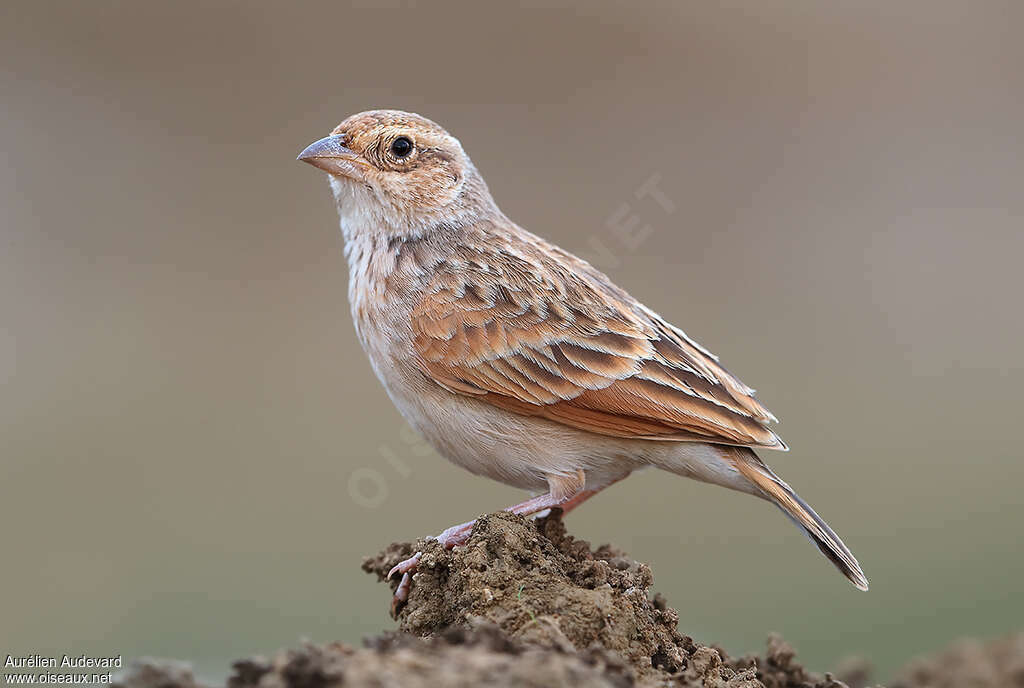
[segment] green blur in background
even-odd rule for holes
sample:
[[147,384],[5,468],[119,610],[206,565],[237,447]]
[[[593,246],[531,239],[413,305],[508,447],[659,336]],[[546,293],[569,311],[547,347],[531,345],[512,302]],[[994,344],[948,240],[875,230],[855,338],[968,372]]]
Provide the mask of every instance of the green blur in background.
[[[589,4],[585,8],[432,3],[92,2],[5,2],[0,9],[0,554],[0,652],[153,655],[192,659],[203,676],[223,676],[234,658],[310,640],[352,642],[391,626],[388,590],[358,570],[361,556],[517,501],[521,493],[451,467],[411,434],[377,383],[354,336],[346,299],[347,271],[325,176],[293,158],[352,112],[386,106],[416,111],[441,123],[462,140],[505,212],[521,225],[591,259],[618,283],[717,353],[774,410],[791,453],[763,455],[843,536],[873,582],[869,594],[854,591],[778,512],[759,500],[662,474],[639,473],[571,515],[571,532],[596,542],[613,542],[652,566],[658,588],[681,613],[681,631],[738,653],[758,649],[769,631],[781,631],[813,669],[827,670],[852,653],[867,656],[885,675],[905,660],[963,635],[990,637],[1024,627],[1024,574],[1021,433],[1024,219],[1024,5],[1014,2],[769,2]],[[671,212],[637,190],[652,179],[671,201]],[[624,242],[614,227],[626,222],[640,240]]]

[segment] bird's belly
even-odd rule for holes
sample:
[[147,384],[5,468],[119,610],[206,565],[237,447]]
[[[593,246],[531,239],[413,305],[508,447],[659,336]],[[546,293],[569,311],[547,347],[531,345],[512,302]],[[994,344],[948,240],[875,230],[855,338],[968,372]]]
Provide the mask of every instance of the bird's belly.
[[523,433],[514,419],[500,416],[495,410],[481,407],[475,400],[460,398],[438,387],[438,393],[428,389],[409,395],[391,394],[392,399],[402,415],[443,457],[474,474],[526,490],[542,490],[546,488],[545,468],[555,468]]
[[445,458],[474,474],[522,489],[539,492],[547,490],[549,475],[573,475],[582,469],[587,475],[586,488],[600,487],[622,477],[646,462],[626,446],[629,442],[592,435],[545,420],[514,414],[477,399],[456,395],[429,382],[413,395],[388,392],[404,418]]

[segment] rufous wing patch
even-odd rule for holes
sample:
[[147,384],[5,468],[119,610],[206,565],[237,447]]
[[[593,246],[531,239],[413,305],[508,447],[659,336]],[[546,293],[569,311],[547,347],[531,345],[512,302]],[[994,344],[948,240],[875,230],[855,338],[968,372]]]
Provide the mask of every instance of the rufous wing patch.
[[617,287],[591,266],[531,235],[481,231],[467,231],[452,256],[446,256],[425,267],[433,277],[410,317],[419,368],[429,378],[454,393],[468,395],[519,414],[544,418],[575,428],[610,436],[786,448],[766,424],[775,418],[753,396],[753,391],[726,371],[711,354]]

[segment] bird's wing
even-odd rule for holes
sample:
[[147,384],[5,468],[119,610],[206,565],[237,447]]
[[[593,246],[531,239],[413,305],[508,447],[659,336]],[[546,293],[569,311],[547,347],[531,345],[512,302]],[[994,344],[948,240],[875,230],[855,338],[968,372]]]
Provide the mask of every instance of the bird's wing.
[[493,239],[459,246],[457,255],[433,265],[429,285],[410,316],[419,367],[427,377],[454,393],[470,396],[520,414],[541,417],[579,429],[610,436],[675,441],[694,441],[785,449],[783,441],[766,425],[775,418],[753,395],[753,391],[724,369],[716,357],[617,287],[588,263],[539,239],[527,241],[514,237]]

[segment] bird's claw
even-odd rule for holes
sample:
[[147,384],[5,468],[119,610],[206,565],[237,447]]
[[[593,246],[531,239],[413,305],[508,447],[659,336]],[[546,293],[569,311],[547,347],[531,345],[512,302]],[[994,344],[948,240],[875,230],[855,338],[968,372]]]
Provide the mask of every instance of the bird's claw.
[[412,578],[410,573],[407,572],[403,574],[399,584],[393,596],[391,604],[391,617],[397,619],[399,611],[407,600],[412,584]]
[[415,571],[422,555],[422,552],[416,552],[413,556],[401,561],[390,570],[386,576],[389,581],[397,572],[402,574],[399,584],[394,593],[391,605],[391,614],[393,618],[397,618],[398,612],[402,605],[407,601],[412,585],[412,575]]
[[390,580],[396,573],[400,573],[404,576],[413,572],[414,572],[422,556],[422,552],[416,552],[414,555],[396,564],[388,573],[386,579]]

